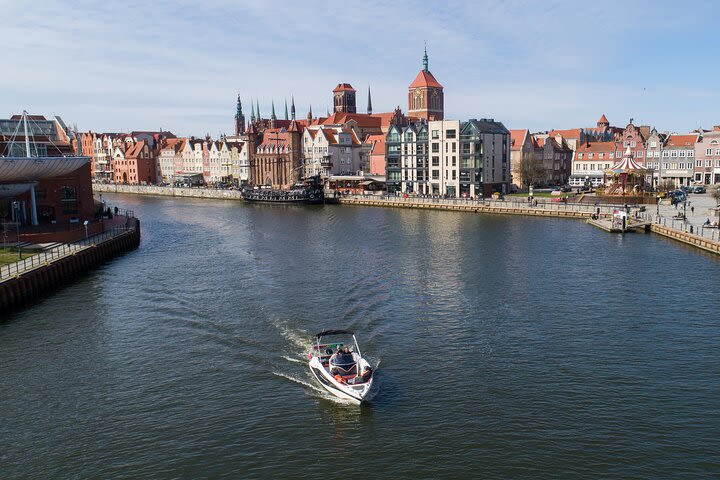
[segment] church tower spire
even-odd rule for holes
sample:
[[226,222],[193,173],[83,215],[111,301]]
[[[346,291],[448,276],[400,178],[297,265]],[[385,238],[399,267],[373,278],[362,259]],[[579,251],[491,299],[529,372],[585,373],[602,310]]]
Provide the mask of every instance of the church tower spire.
[[367,110],[367,114],[372,114],[372,110],[371,95],[370,88],[368,85],[368,99]]
[[256,112],[257,120],[260,121],[262,120],[261,114],[260,112],[259,101],[260,100],[256,99]]
[[250,103],[251,105],[251,118],[250,116],[251,123],[254,123],[256,119],[255,110],[255,106],[251,99]]
[[294,94],[291,98],[291,116],[292,120],[295,120],[296,118],[296,110],[294,100]]
[[238,92],[237,102],[237,106],[235,118],[235,135],[239,135],[245,132],[245,118],[242,111],[242,105],[240,95]]
[[289,120],[288,107],[287,101],[285,97],[285,120]]
[[423,69],[425,72],[429,72],[429,65],[427,51],[427,47],[425,43],[423,62]]

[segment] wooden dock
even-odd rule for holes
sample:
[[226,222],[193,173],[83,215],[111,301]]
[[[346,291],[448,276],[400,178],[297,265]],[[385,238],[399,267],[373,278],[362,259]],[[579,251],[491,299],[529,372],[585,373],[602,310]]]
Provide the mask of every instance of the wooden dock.
[[587,223],[610,233],[623,233],[646,232],[650,231],[651,222],[643,220],[637,220],[630,218],[624,230],[621,228],[613,225],[611,218],[606,218],[592,219],[587,219]]

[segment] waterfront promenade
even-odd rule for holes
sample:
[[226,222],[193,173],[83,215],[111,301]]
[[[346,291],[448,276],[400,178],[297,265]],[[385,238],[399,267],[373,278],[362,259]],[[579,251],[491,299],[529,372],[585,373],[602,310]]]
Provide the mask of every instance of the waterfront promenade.
[[[385,195],[343,195],[332,199],[341,205],[439,210],[486,214],[565,218],[587,220],[599,212],[600,217],[609,217],[615,209],[621,209],[626,206],[620,202],[616,204],[599,204],[554,202],[546,198],[536,198],[537,204],[532,204],[523,197],[507,197],[503,200],[490,198],[477,200],[418,197],[405,197]],[[707,195],[691,195],[685,221],[674,217],[683,210],[663,203],[659,205],[645,205],[644,210],[638,206],[630,206],[631,214],[652,223],[650,231],[683,243],[694,246],[713,253],[720,254],[720,231],[702,226],[705,220],[714,214],[712,199]],[[240,191],[205,188],[188,188],[95,184],[93,189],[97,192],[166,196],[184,198],[198,198],[236,200],[241,200]]]

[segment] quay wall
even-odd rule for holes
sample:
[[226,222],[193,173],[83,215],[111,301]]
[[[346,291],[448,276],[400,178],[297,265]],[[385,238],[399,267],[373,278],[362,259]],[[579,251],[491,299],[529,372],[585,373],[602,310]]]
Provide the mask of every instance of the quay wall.
[[720,241],[712,240],[698,235],[692,234],[658,224],[652,224],[650,228],[652,232],[695,247],[720,255]]
[[75,278],[95,268],[102,263],[125,252],[138,248],[140,241],[140,225],[138,219],[128,219],[134,223],[134,228],[105,241],[87,247],[67,256],[59,258],[0,282],[0,315],[60,288]]
[[[495,214],[534,216],[585,219],[591,218],[593,212],[591,208],[575,209],[571,206],[562,205],[554,208],[545,204],[540,207],[522,206],[521,204],[505,205],[501,202],[493,202],[489,204],[466,202],[461,201],[456,204],[451,203],[426,201],[400,200],[342,197],[338,199],[338,203],[344,205],[350,205],[403,208],[440,210]],[[601,213],[605,217],[608,213]]]
[[94,192],[101,192],[131,194],[165,196],[195,198],[242,200],[241,192],[238,190],[225,190],[217,189],[164,187],[156,186],[126,185],[115,185],[95,183],[93,187]]

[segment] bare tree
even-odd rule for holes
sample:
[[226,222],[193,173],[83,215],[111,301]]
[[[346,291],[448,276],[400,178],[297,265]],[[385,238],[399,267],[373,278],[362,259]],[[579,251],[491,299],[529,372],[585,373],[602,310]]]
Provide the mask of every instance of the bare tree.
[[715,199],[716,201],[717,206],[719,206],[720,208],[720,187],[716,187],[712,192],[711,190],[711,197]]
[[658,191],[663,192],[667,192],[671,191],[675,189],[675,184],[672,180],[666,179],[665,178],[658,186]]
[[523,155],[521,158],[516,170],[520,177],[522,184],[526,187],[547,180],[547,172],[543,167],[541,162],[538,162],[533,155]]

